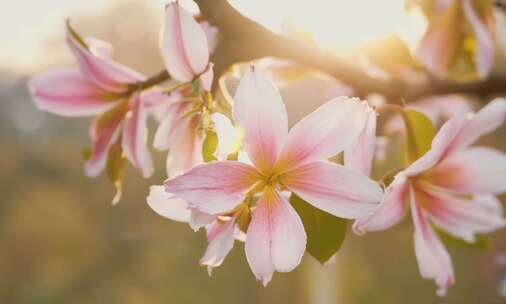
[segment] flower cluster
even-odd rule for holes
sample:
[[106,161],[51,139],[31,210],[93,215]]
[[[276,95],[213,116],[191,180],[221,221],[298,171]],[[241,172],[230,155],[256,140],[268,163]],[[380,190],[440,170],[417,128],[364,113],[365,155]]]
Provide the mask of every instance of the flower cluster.
[[[496,99],[474,115],[466,102],[454,96],[456,107],[448,108],[439,106],[451,96],[434,97],[400,109],[400,115],[387,123],[387,133],[401,130],[405,124],[409,156],[405,166],[391,180],[374,181],[370,176],[376,152],[377,112],[368,102],[352,97],[339,96],[331,99],[289,128],[287,110],[278,89],[268,76],[293,65],[265,64],[266,74],[259,65],[252,64],[245,69],[230,104],[213,96],[213,65],[209,60],[217,40],[216,30],[205,21],[200,23],[175,1],[166,6],[160,42],[160,51],[173,85],[167,88],[112,60],[112,47],[103,41],[81,37],[68,23],[67,40],[80,68],[56,68],[33,77],[29,84],[35,103],[40,109],[64,116],[95,116],[90,129],[92,148],[87,155],[85,173],[95,177],[105,169],[119,191],[113,202],[119,201],[123,166],[126,159],[147,178],[155,171],[147,143],[148,136],[147,121],[151,115],[160,122],[152,143],[155,149],[169,151],[166,169],[168,180],[151,187],[146,203],[157,213],[172,220],[186,222],[196,231],[206,227],[208,246],[200,262],[210,271],[222,263],[237,241],[244,242],[246,257],[254,276],[266,286],[275,272],[290,272],[301,262],[310,236],[303,215],[290,201],[295,197],[311,208],[334,218],[354,220],[353,230],[357,234],[386,229],[399,222],[409,208],[414,226],[415,251],[421,276],[434,279],[442,296],[455,281],[451,259],[433,225],[451,235],[473,243],[476,233],[488,233],[505,226],[501,205],[494,196],[506,192],[506,154],[484,147],[470,147],[479,137],[498,128],[506,117],[506,100]],[[439,5],[432,18],[434,23],[450,22],[458,9],[462,10],[477,35],[483,38],[476,54],[487,57],[488,45],[480,33],[484,30],[471,0],[455,1]],[[447,59],[436,42],[451,43],[435,24],[431,24],[421,46],[421,58],[433,72],[442,73]],[[422,136],[431,146],[423,149],[411,117],[418,117],[431,129],[437,119],[447,120],[435,136]],[[491,65],[478,57],[479,76],[487,74]],[[431,52],[436,52],[435,61],[425,62]]]

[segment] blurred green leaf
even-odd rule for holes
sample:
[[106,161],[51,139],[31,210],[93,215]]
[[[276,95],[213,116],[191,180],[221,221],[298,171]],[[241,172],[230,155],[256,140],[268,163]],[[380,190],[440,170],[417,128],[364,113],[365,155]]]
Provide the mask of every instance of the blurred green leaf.
[[218,138],[217,133],[211,130],[206,132],[206,135],[203,143],[202,150],[202,155],[205,162],[208,162],[216,159],[215,153],[218,145]]
[[406,126],[406,155],[408,163],[411,163],[422,156],[430,149],[432,141],[435,135],[435,130],[430,119],[423,113],[411,109],[407,110],[404,110],[402,115]]
[[340,248],[344,240],[346,232],[347,222],[346,220],[339,218],[314,207],[293,193],[290,198],[290,202],[302,220],[307,236],[307,245],[306,250],[321,263],[324,263],[330,259]]

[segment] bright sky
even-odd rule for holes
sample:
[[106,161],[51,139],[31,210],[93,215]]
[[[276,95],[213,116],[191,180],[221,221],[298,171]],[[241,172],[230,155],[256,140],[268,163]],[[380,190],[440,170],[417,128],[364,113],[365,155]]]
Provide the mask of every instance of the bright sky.
[[[321,44],[339,49],[347,49],[372,38],[379,38],[390,33],[398,33],[411,45],[415,43],[423,30],[424,22],[420,15],[408,16],[404,10],[404,0],[314,0],[310,1],[296,0],[230,0],[233,5],[246,15],[256,20],[275,31],[280,31],[282,22],[288,20],[314,35],[315,39]],[[102,11],[122,0],[89,0],[85,1],[73,0],[23,0],[21,1],[9,1],[0,12],[0,68],[10,68],[28,71],[37,69],[47,63],[47,54],[41,51],[48,39],[58,39],[63,31],[63,22],[68,16],[89,15]],[[146,4],[162,9],[167,0],[145,0]],[[190,0],[180,0],[184,6],[193,6]]]

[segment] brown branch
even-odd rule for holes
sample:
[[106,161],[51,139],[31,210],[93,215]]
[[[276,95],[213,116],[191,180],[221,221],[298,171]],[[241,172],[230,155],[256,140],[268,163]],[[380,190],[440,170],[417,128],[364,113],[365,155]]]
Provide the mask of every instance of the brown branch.
[[481,82],[463,83],[435,80],[426,83],[415,85],[398,80],[383,80],[371,77],[361,69],[353,62],[346,61],[333,53],[323,50],[313,45],[305,44],[291,38],[275,34],[264,27],[242,15],[229,4],[227,0],[195,0],[199,7],[203,17],[219,29],[219,43],[211,59],[215,64],[215,75],[220,75],[233,64],[252,60],[268,56],[290,59],[306,66],[323,71],[352,86],[358,96],[364,96],[370,93],[378,93],[384,95],[392,102],[397,102],[402,98],[410,100],[429,95],[456,93],[463,93],[484,96],[502,94],[506,94],[506,75],[499,76],[493,75]]
[[148,79],[143,82],[139,84],[140,89],[145,89],[153,86],[168,80],[170,79],[170,76],[166,70],[167,69],[164,69],[157,74],[148,78]]

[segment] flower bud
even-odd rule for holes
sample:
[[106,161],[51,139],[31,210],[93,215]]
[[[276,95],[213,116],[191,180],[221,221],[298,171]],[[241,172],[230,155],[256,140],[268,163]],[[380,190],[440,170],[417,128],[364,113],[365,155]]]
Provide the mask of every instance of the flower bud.
[[183,82],[187,82],[191,81],[198,75],[204,72],[207,66],[209,59],[209,51],[206,36],[201,26],[195,20],[190,13],[185,10],[176,2],[172,2],[166,6],[164,24],[162,28],[160,39],[160,47],[163,59],[167,70],[172,77],[177,80]]

